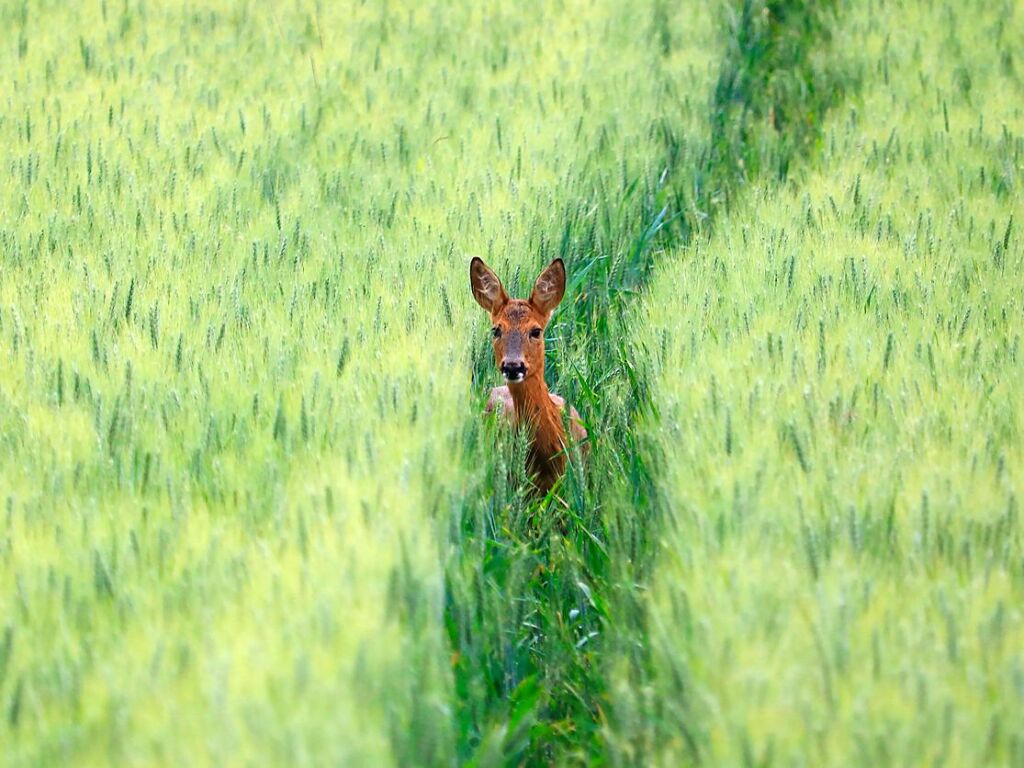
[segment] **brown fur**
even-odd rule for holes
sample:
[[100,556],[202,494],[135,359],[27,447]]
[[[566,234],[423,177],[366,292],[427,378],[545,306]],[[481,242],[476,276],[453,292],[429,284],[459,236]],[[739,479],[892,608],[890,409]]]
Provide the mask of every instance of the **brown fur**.
[[[522,380],[507,379],[508,385],[493,389],[486,408],[487,413],[497,410],[513,424],[524,423],[530,428],[531,442],[528,458],[528,468],[539,491],[545,494],[564,472],[566,463],[566,437],[562,415],[566,405],[562,397],[548,391],[544,376],[544,332],[552,312],[564,296],[566,275],[562,259],[556,259],[540,275],[529,300],[509,298],[498,278],[481,259],[474,258],[469,269],[473,295],[491,317],[495,359],[500,369],[518,370],[520,365],[526,368]],[[575,441],[580,441],[585,455],[587,433],[576,410],[569,405],[570,433]]]

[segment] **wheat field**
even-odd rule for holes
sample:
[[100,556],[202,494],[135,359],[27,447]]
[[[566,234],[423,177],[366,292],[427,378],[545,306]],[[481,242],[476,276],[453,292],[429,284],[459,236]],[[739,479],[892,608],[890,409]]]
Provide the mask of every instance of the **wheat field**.
[[[0,2],[0,530],[0,765],[1024,765],[1024,563],[1020,521],[1022,264],[1020,176],[1024,162],[1024,12],[1013,2],[775,0],[487,2],[210,2]],[[470,256],[482,255],[522,297],[542,265],[559,256],[568,264],[569,290],[547,333],[549,383],[579,409],[592,438],[551,495],[535,499],[523,474],[525,438],[480,415],[498,376],[467,275]]]
[[1024,146],[1024,82],[1011,54],[1024,44],[1024,19],[1010,4],[866,3],[843,14],[832,44],[860,84],[860,93],[831,111],[822,128],[820,150],[781,186],[752,188],[711,237],[662,262],[641,314],[659,419],[644,429],[666,455],[663,485],[671,511],[651,596],[654,685],[693,739],[664,739],[663,763],[674,765],[696,756],[712,765],[1018,765],[1024,762],[1024,542],[1019,518],[1024,440],[1021,342],[1024,253],[1016,228],[1023,212],[1020,184]]

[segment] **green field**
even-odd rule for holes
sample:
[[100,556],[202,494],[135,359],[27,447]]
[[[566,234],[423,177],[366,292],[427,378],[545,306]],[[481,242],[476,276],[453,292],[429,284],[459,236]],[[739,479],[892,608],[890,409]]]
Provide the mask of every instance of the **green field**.
[[665,456],[662,484],[669,514],[651,596],[654,687],[676,722],[685,722],[692,742],[664,733],[662,762],[675,765],[695,755],[714,765],[1024,765],[1024,542],[1019,518],[1024,456],[1023,251],[1016,229],[1024,212],[1020,186],[1024,160],[1024,74],[1013,56],[1024,47],[1024,17],[1009,4],[866,3],[844,14],[832,44],[860,84],[860,92],[832,111],[822,129],[820,151],[782,186],[752,188],[709,237],[662,261],[641,314],[658,418],[643,429]]
[[[1024,765],[1024,542],[1019,512],[1024,444],[1024,247],[1024,10],[1013,2],[748,0],[615,2],[254,4],[222,1],[195,6],[166,2],[0,2],[0,547],[0,765]],[[547,334],[549,383],[582,412],[592,451],[545,500],[525,492],[523,439],[479,415],[498,376],[467,274],[470,255],[482,255],[520,297],[551,258],[566,259],[570,289]]]

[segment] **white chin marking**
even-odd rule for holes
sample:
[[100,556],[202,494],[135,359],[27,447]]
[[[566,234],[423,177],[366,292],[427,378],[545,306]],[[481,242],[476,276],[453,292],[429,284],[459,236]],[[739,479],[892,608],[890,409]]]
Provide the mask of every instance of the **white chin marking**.
[[522,382],[525,378],[523,374],[518,374],[514,376],[506,376],[506,381],[510,383],[518,383]]

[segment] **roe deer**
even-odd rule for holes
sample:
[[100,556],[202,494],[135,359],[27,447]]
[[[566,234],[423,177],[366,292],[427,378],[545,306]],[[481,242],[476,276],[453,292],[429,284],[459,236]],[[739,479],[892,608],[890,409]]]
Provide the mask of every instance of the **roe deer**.
[[[495,360],[508,385],[492,389],[486,409],[487,413],[497,410],[513,424],[524,423],[529,427],[531,440],[528,456],[528,468],[540,493],[546,493],[564,472],[566,461],[566,438],[562,415],[566,405],[564,399],[548,390],[544,376],[545,351],[543,334],[552,312],[563,298],[566,284],[566,272],[562,259],[556,259],[540,274],[528,300],[509,298],[496,274],[479,258],[475,256],[470,263],[471,288],[476,301],[490,313]],[[570,406],[570,431],[575,441],[585,441],[587,435],[576,410]],[[586,452],[587,444],[582,442],[582,450]]]

